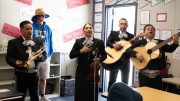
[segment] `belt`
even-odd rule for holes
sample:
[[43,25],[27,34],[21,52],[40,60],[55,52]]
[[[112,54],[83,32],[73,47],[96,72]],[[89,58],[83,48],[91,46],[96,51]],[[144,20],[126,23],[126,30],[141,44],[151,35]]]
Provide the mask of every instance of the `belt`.
[[16,69],[15,71],[23,73],[35,73],[39,71],[36,69],[28,69],[24,70]]
[[160,74],[160,70],[149,70],[145,69],[147,70],[142,70],[140,71],[143,75],[148,77],[149,78],[154,78]]

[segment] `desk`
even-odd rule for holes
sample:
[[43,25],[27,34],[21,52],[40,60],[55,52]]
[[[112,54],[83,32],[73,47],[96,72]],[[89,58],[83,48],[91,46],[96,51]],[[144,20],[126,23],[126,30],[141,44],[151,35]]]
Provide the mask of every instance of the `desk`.
[[172,84],[178,86],[180,86],[180,78],[176,78],[178,77],[174,78],[163,78],[162,81],[167,83]]
[[167,92],[161,90],[153,89],[155,88],[145,87],[140,87],[138,88],[134,88],[134,90],[140,93],[143,97],[143,101],[179,101],[180,99],[180,95],[175,94]]
[[[165,90],[171,92],[173,91],[172,89],[174,86],[180,86],[180,78],[174,77],[173,78],[163,78],[162,81],[163,82],[163,87],[164,85],[167,85],[165,86],[166,87]],[[164,84],[167,83],[167,84]],[[170,87],[171,87],[171,88]],[[177,87],[176,87],[177,88]],[[170,88],[170,89],[169,88]]]
[[17,100],[18,101],[18,99],[21,99],[23,94],[24,93],[17,92],[15,87],[6,87],[2,86],[4,87],[0,87],[0,92],[1,90],[0,95],[0,101],[4,101]]
[[[180,99],[180,95],[175,94],[160,90],[154,89],[155,88],[145,87],[141,87],[137,88],[133,88],[133,89],[141,94],[143,98],[143,101],[179,101]],[[108,94],[107,92],[103,93],[102,92],[101,96],[107,98]]]

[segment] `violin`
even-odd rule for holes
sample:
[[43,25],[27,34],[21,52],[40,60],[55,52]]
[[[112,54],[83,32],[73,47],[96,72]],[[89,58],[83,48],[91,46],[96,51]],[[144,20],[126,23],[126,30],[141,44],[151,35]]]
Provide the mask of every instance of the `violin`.
[[101,66],[99,62],[99,59],[97,55],[98,51],[97,47],[94,52],[94,56],[95,54],[93,61],[90,65],[90,72],[87,77],[87,80],[91,81],[98,82],[100,81],[99,70]]

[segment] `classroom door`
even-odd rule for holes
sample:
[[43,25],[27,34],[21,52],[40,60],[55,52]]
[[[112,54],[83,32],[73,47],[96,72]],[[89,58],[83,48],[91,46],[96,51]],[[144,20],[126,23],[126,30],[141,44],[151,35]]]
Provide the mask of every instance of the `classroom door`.
[[[122,18],[126,18],[128,21],[128,26],[127,31],[135,35],[136,31],[136,25],[137,9],[137,5],[135,4],[125,4],[121,5],[111,5],[106,6],[106,16],[105,37],[104,35],[105,39],[105,43],[110,33],[110,31],[115,30],[113,31],[118,31],[119,29],[119,20]],[[103,87],[105,91],[107,90],[109,79],[109,71],[105,70],[104,69],[104,74],[103,72],[105,79],[104,77]],[[129,77],[129,81],[128,85],[130,86],[132,85],[133,75],[133,71],[134,71],[132,67],[132,62],[131,64],[130,73]],[[121,72],[120,70],[116,81],[117,82],[121,82]]]

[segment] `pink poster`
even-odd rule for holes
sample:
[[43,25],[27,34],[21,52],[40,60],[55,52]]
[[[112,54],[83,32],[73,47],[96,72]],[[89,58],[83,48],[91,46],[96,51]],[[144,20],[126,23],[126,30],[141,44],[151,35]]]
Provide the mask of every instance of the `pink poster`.
[[91,3],[90,2],[90,0],[67,0],[67,3],[66,1],[68,8],[72,8],[80,6],[87,4]]
[[31,6],[32,4],[32,0],[14,0],[17,1]]
[[5,23],[4,23],[2,31],[2,33],[13,37],[19,37],[21,35],[20,30],[20,29],[12,25]]
[[79,38],[84,36],[83,33],[83,29],[82,28],[69,33],[63,35],[63,41],[66,42]]

